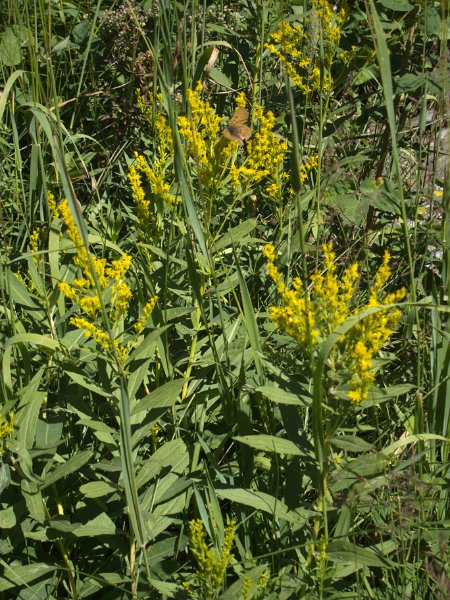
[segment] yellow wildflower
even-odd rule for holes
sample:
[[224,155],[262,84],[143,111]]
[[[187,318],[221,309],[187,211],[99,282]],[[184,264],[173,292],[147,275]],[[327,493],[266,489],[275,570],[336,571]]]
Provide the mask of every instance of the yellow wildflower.
[[[193,520],[189,522],[190,540],[189,546],[197,564],[197,568],[194,580],[203,593],[203,597],[215,597],[220,589],[225,575],[226,569],[232,557],[231,550],[234,540],[234,536],[235,520],[229,520],[225,531],[223,547],[219,555],[214,549],[208,548],[205,539],[204,527],[201,520]],[[192,586],[187,581],[183,587],[192,593]]]
[[[405,297],[407,291],[403,288],[380,299],[381,291],[391,274],[389,252],[385,253],[383,263],[377,273],[366,304],[360,308],[351,306],[355,294],[359,273],[357,263],[345,269],[342,277],[338,277],[335,262],[335,254],[331,243],[323,245],[325,264],[325,273],[316,272],[311,275],[312,291],[307,293],[300,278],[294,278],[291,290],[282,281],[282,277],[275,264],[275,248],[271,245],[267,245],[264,252],[268,262],[268,273],[276,285],[283,302],[282,307],[271,307],[271,316],[277,326],[294,338],[302,346],[307,346],[309,341],[314,345],[323,340],[348,318],[368,308],[386,306],[397,303]],[[341,337],[333,352],[340,354],[340,363],[351,373],[349,398],[357,403],[367,398],[369,390],[374,380],[373,359],[392,334],[401,315],[400,309],[386,308],[368,316],[354,326],[346,335]]]
[[264,114],[262,106],[255,104],[255,114],[260,123],[260,129],[247,144],[248,154],[243,164],[239,167],[232,165],[230,172],[235,189],[241,184],[255,185],[265,179],[269,181],[266,190],[271,198],[276,198],[280,193],[283,176],[282,171],[284,159],[288,146],[287,141],[274,134],[275,117],[271,110]]
[[[41,229],[39,228],[35,228],[30,235],[29,246],[31,252],[36,254],[39,250],[39,245],[38,245]],[[36,256],[37,255],[33,256],[33,260],[37,265],[40,257]]]

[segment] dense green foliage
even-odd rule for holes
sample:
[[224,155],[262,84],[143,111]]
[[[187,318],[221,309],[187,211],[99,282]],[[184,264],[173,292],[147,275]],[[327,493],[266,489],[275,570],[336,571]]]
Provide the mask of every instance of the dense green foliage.
[[2,242],[0,269],[0,598],[38,599],[219,598],[229,600],[308,598],[443,599],[450,597],[449,470],[450,428],[450,326],[447,316],[450,291],[448,1],[364,0],[333,5],[325,0],[162,1],[150,0],[5,0],[0,3],[0,235]]

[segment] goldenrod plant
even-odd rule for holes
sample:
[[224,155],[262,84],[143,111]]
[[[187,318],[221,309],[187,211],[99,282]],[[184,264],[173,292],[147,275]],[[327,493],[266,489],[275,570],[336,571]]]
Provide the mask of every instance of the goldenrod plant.
[[449,498],[450,401],[448,300],[449,294],[448,3],[383,0],[212,1],[91,0],[3,0],[0,4],[0,490],[0,598],[233,600],[370,598],[380,600],[448,598],[450,581]]

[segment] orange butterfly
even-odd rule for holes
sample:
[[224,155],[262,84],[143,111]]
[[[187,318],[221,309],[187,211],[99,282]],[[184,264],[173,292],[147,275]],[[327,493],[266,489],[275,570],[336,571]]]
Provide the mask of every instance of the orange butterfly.
[[227,139],[236,143],[241,147],[244,145],[244,141],[249,139],[252,135],[252,130],[247,124],[249,113],[244,107],[238,106],[230,120],[228,125],[223,132],[223,136]]

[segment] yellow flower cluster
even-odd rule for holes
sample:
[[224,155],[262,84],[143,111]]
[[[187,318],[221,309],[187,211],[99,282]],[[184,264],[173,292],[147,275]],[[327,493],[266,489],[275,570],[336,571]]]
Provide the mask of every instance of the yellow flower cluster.
[[243,164],[239,167],[232,165],[230,172],[235,189],[243,182],[247,184],[254,185],[265,179],[269,182],[266,188],[267,192],[272,199],[280,195],[282,181],[287,175],[282,169],[285,155],[288,147],[288,142],[274,133],[275,117],[271,110],[264,114],[262,107],[255,104],[255,114],[260,123],[260,129],[247,144],[248,154]]
[[[351,364],[353,374],[350,383],[351,388],[348,394],[351,399],[357,403],[367,398],[368,392],[375,376],[372,370],[372,358],[376,355],[393,333],[401,316],[401,312],[398,308],[379,311],[367,317],[357,324],[350,333],[348,346],[352,356]],[[362,310],[373,307],[386,306],[398,303],[406,296],[406,290],[402,288],[381,298],[382,289],[391,276],[390,259],[389,251],[385,251],[383,263],[378,271],[373,285],[370,291],[369,298]]]
[[141,95],[141,91],[136,89],[137,105],[140,110],[147,120],[150,125],[155,125],[157,146],[158,152],[157,152],[159,164],[164,165],[166,158],[173,155],[173,142],[171,129],[166,117],[162,112],[156,112],[155,115],[154,107],[162,104],[162,97],[160,93],[156,94],[152,102],[145,102]]
[[[277,326],[294,338],[302,346],[317,345],[349,317],[371,307],[386,306],[399,302],[406,294],[405,288],[381,298],[380,294],[391,273],[389,265],[390,257],[388,252],[385,253],[383,263],[377,274],[366,305],[360,308],[352,309],[351,305],[354,297],[359,276],[358,264],[354,264],[344,270],[342,277],[338,277],[335,262],[335,254],[331,243],[323,245],[325,265],[324,273],[317,271],[311,276],[312,292],[308,292],[300,278],[294,278],[291,290],[283,283],[281,274],[275,264],[275,249],[273,245],[267,245],[264,252],[268,262],[268,273],[276,285],[284,306],[271,308],[271,316]],[[400,309],[387,308],[365,318],[353,328],[347,335],[342,337],[336,349],[340,354],[341,364],[352,373],[348,397],[357,403],[367,398],[369,389],[374,380],[373,367],[373,359],[392,334],[401,315]]]
[[[208,548],[205,539],[205,533],[203,524],[201,520],[193,520],[189,522],[190,540],[190,549],[197,563],[197,569],[195,577],[195,581],[204,594],[200,597],[209,598],[214,598],[217,596],[222,584],[226,569],[232,557],[231,550],[234,540],[235,535],[234,531],[236,522],[230,519],[225,529],[224,542],[220,555],[213,549]],[[186,581],[183,586],[190,595],[194,596],[192,586]]]
[[[39,242],[40,232],[41,232],[40,228],[35,228],[30,235],[29,244],[30,251],[33,253],[37,253],[39,250]],[[33,256],[33,260],[37,265],[40,257],[36,256],[37,255]]]
[[[270,38],[269,43],[266,44],[266,48],[279,59],[289,77],[298,88],[306,95],[313,91],[321,89],[320,80],[320,70],[317,66],[313,64],[311,58],[302,50],[306,45],[307,38],[305,32],[301,27],[292,25],[286,22],[279,23],[277,31]],[[323,89],[327,90],[330,86],[330,79],[324,77],[323,85]]]
[[2,456],[4,449],[4,440],[12,434],[15,423],[14,415],[11,411],[6,418],[0,412],[0,457]]
[[[122,346],[116,339],[112,341],[102,327],[97,326],[94,322],[101,314],[101,297],[104,303],[109,305],[108,316],[113,326],[117,325],[127,311],[132,295],[131,289],[125,281],[126,276],[132,262],[131,255],[124,254],[119,260],[114,260],[108,265],[106,259],[91,256],[92,262],[100,289],[101,295],[98,293],[87,252],[69,208],[67,200],[63,200],[58,206],[54,205],[51,212],[62,218],[67,228],[67,233],[76,248],[76,253],[73,259],[74,264],[81,269],[83,276],[74,280],[70,283],[62,282],[58,285],[64,295],[78,305],[83,313],[88,317],[71,317],[70,323],[85,331],[86,337],[92,337],[100,347],[107,351],[115,350],[120,360],[124,361],[127,355],[128,349]],[[144,308],[144,314],[137,324],[137,334],[142,330],[158,299],[155,295]]]
[[299,173],[300,181],[302,185],[307,178],[310,171],[318,167],[318,154],[312,156],[300,166]]
[[333,8],[328,0],[312,0],[312,8],[311,15],[307,21],[307,26],[306,30],[299,26],[295,26],[285,22],[280,23],[276,32],[272,34],[266,46],[271,53],[276,56],[295,85],[306,95],[315,90],[322,90],[327,91],[331,89],[331,79],[328,73],[321,74],[320,68],[318,40],[322,38],[326,68],[330,70],[334,51],[339,43],[342,26],[346,18],[346,12],[343,7],[338,13],[334,13]]
[[[163,233],[163,206],[158,202],[158,198],[162,199],[168,206],[173,207],[177,204],[178,200],[174,195],[170,193],[170,186],[165,180],[165,159],[167,147],[161,144],[159,157],[154,159],[153,169],[149,166],[145,158],[135,151],[135,162],[129,166],[128,177],[131,187],[132,194],[136,205],[139,227],[145,238],[146,243],[160,244]],[[146,197],[140,174],[144,175],[150,185],[154,200],[152,203]]]
[[142,316],[139,320],[134,326],[136,333],[140,333],[145,326],[147,321],[155,306],[158,299],[158,295],[154,295],[147,303],[144,307]]
[[211,105],[200,97],[204,88],[199,81],[195,90],[188,90],[187,97],[190,114],[190,118],[183,116],[178,116],[178,125],[180,134],[185,138],[187,146],[187,158],[192,158],[197,168],[197,175],[200,181],[205,187],[210,188],[214,185],[218,166],[223,164],[224,158],[229,155],[230,149],[227,144],[217,145],[222,119],[214,111]]

